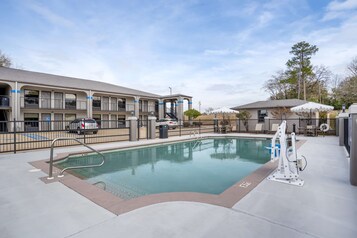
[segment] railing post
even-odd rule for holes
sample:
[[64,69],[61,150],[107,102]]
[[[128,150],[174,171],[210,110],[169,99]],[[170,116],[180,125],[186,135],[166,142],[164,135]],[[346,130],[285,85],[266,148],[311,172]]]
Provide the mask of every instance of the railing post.
[[267,115],[265,118],[264,116],[264,132],[267,133],[270,131],[270,119]]
[[340,146],[344,146],[344,136],[345,138],[344,131],[344,119],[347,118],[348,118],[348,113],[342,112],[338,115],[339,125],[339,144]]
[[84,119],[84,129],[83,134],[84,138],[84,142],[86,145],[86,124]]
[[349,114],[350,112],[349,118],[349,140],[348,140],[350,144],[350,181],[351,185],[357,186],[357,103],[353,103],[349,108]]
[[149,117],[147,117],[146,124],[146,138],[148,141],[149,137]]
[[217,133],[218,131],[218,119],[216,118],[213,119],[214,127],[214,133]]
[[16,124],[16,118],[14,118],[14,130],[13,128],[14,136],[14,154],[16,154],[17,150],[16,146],[17,147],[16,143],[18,141],[16,140],[17,136],[17,124],[16,126],[17,122]]
[[240,122],[240,117],[238,120],[238,130],[239,134],[241,131],[240,127],[241,123]]
[[199,118],[199,124],[198,122],[199,130],[199,134],[201,134],[201,120]]
[[[179,122],[179,134],[180,138],[182,134],[182,130],[181,132],[183,125],[182,121],[180,124]],[[181,121],[180,119],[179,121]]]
[[141,122],[139,118],[138,117],[137,124],[137,139],[139,142],[140,138],[140,124],[142,121]]

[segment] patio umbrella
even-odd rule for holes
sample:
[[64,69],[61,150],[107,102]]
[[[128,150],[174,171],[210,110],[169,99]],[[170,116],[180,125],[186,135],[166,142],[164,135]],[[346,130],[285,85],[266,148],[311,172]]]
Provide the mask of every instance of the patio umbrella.
[[216,114],[223,113],[221,114],[226,113],[239,113],[239,111],[233,110],[227,107],[222,107],[217,109],[216,109],[212,111],[211,110],[211,114]]
[[290,110],[293,112],[301,112],[299,113],[303,112],[307,113],[318,112],[328,112],[333,110],[335,108],[332,106],[326,105],[318,103],[313,102],[309,102],[295,107],[292,107]]
[[312,113],[321,112],[328,112],[333,110],[335,108],[332,106],[326,105],[318,103],[313,102],[309,102],[295,107],[293,107],[290,109],[292,112],[299,113],[309,113],[310,118],[309,116],[308,124],[310,124],[312,119]]

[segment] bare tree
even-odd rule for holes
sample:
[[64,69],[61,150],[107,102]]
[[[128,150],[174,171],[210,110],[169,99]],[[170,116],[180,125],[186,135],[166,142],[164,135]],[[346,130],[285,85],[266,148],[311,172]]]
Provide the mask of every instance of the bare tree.
[[318,95],[318,100],[321,104],[322,100],[322,90],[328,91],[326,90],[327,86],[330,82],[332,74],[330,70],[326,67],[322,65],[320,66],[314,66],[312,72],[313,70],[313,74],[311,76],[311,87],[317,87]]
[[0,51],[0,67],[10,67],[12,66],[12,62],[11,58],[4,54],[3,54],[1,50]]
[[352,61],[348,66],[349,67],[347,67],[351,74],[351,77],[357,77],[357,57],[355,57]]

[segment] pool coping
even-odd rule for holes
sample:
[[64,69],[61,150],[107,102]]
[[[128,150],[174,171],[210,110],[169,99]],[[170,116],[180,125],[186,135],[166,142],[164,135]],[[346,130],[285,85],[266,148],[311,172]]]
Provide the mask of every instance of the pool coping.
[[[97,186],[90,184],[69,172],[65,172],[65,176],[61,178],[56,177],[48,181],[47,176],[39,178],[46,184],[55,182],[59,182],[78,193],[100,206],[116,215],[122,214],[139,208],[158,203],[174,201],[188,201],[206,203],[231,208],[240,200],[244,197],[277,168],[278,161],[272,162],[269,161],[218,195],[192,192],[176,192],[153,194],[143,196],[127,200],[122,199],[109,192],[102,189]],[[163,141],[159,143],[149,143],[141,145],[134,145],[104,149],[99,151],[103,152],[110,150],[128,149],[136,147],[154,146],[159,145],[192,140],[192,138],[187,138],[185,139],[170,141]],[[49,170],[48,159],[30,162],[28,163],[48,174]],[[56,161],[64,159],[70,155],[74,155],[88,153],[88,150],[71,153],[60,153],[53,159]],[[209,136],[203,137],[204,139],[218,137],[240,137],[238,136],[220,135],[222,136]],[[304,140],[299,140],[296,145],[298,149],[305,141]],[[55,175],[59,173],[60,169],[53,167],[53,174]],[[244,138],[268,138],[266,137],[248,137],[244,136]]]

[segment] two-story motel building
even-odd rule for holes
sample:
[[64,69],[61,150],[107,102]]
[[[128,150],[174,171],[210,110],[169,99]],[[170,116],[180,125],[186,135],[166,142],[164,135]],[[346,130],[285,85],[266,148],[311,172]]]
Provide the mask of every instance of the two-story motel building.
[[[136,116],[140,120],[144,120],[152,113],[159,119],[166,117],[167,110],[166,105],[171,104],[171,110],[176,116],[178,120],[183,120],[183,111],[185,99],[188,104],[188,109],[192,108],[192,97],[179,94],[164,96],[111,84],[91,80],[54,75],[4,67],[0,67],[0,121],[11,121],[15,119],[18,121],[69,121],[82,117],[93,118],[101,122],[116,121],[119,123],[125,123],[126,118],[132,115]],[[52,123],[52,127],[61,126],[63,125],[56,123]],[[50,128],[53,129],[63,129],[61,128]]]

